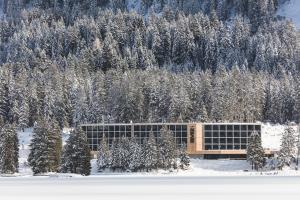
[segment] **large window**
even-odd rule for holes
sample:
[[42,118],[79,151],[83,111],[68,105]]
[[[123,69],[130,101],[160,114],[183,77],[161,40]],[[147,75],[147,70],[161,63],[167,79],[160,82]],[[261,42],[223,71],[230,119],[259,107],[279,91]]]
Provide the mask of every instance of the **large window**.
[[220,124],[222,125],[216,124],[205,124],[204,127],[204,138],[205,150],[237,150],[246,149],[248,144],[249,138],[253,132],[254,131],[258,132],[258,134],[261,134],[261,126],[257,124]]
[[96,151],[100,142],[104,134],[110,146],[114,140],[123,137],[127,137],[129,138],[133,136],[136,138],[137,142],[142,143],[146,141],[149,137],[150,133],[152,133],[156,139],[160,137],[160,132],[163,126],[167,126],[167,128],[171,130],[174,135],[175,140],[178,146],[180,146],[187,143],[187,124],[117,124],[113,125],[90,125],[82,126],[83,131],[86,133],[91,150]]

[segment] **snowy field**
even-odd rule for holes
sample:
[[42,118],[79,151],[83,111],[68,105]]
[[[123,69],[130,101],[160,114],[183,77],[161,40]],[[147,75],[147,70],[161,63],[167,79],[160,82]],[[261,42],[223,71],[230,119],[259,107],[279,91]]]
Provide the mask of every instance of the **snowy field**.
[[272,199],[298,199],[300,195],[300,177],[187,177],[139,177],[101,176],[103,177],[67,178],[50,178],[40,177],[24,179],[16,178],[9,178],[1,179],[0,184],[0,199],[7,200],[32,200],[41,199],[46,200],[50,199],[61,200],[66,200],[70,199],[75,200],[95,199],[112,200],[133,200],[137,199],[141,200],[170,199],[174,200],[203,199],[220,199],[224,200],[229,199]]

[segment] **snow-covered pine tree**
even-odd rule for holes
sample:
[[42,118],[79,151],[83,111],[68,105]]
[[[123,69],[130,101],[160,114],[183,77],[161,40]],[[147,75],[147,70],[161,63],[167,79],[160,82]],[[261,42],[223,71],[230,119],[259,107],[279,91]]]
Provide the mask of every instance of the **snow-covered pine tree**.
[[129,169],[130,159],[129,161],[130,155],[130,148],[129,144],[130,146],[129,139],[126,137],[122,137],[120,140],[120,147],[119,154],[120,152],[121,169],[124,170],[131,170]]
[[13,124],[6,124],[0,131],[0,173],[5,174],[13,174],[17,172],[18,172],[18,164],[19,150],[18,145],[19,143],[17,133]]
[[107,139],[104,135],[100,142],[98,149],[97,162],[97,166],[98,172],[102,172],[104,170],[109,167],[111,158],[111,154],[108,143],[107,144]]
[[180,162],[180,168],[184,170],[188,168],[190,165],[190,159],[187,153],[186,145],[185,143],[181,145],[180,150],[179,156]]
[[33,137],[30,144],[30,153],[28,159],[29,164],[31,167],[34,174],[40,174],[50,172],[57,172],[59,167],[61,147],[62,144],[61,139],[60,130],[56,124],[49,123],[49,119],[41,118],[35,125],[33,132]]
[[144,144],[142,146],[142,167],[148,171],[159,168],[158,167],[158,149],[157,145],[153,132],[150,132],[149,137],[149,138],[144,140]]
[[121,161],[122,163],[121,159],[121,156],[120,152],[121,148],[121,144],[120,139],[114,139],[112,146],[111,163],[111,165],[110,166],[113,171],[118,170],[116,169],[120,169],[122,168]]
[[142,150],[141,145],[137,142],[135,137],[133,137],[130,139],[129,152],[130,152],[129,159],[129,169],[132,171],[137,171],[141,169],[142,165]]
[[163,127],[160,132],[161,136],[159,143],[159,158],[160,162],[159,165],[164,169],[171,169],[172,167],[177,168],[176,162],[177,154],[178,154],[175,140],[173,134],[174,133],[167,128],[168,127]]
[[296,150],[296,137],[295,130],[291,127],[290,126],[285,129],[281,139],[281,144],[279,153],[278,158],[277,166],[280,170],[281,169],[285,166],[290,166],[292,163],[296,155],[295,156]]
[[90,174],[91,167],[90,160],[90,151],[85,133],[84,133],[80,127],[75,128],[71,133],[69,138],[67,141],[62,154],[61,171],[64,173],[75,173],[79,174],[86,175],[86,176]]
[[247,157],[248,163],[249,161],[253,169],[258,170],[263,168],[265,164],[264,150],[261,144],[261,138],[259,134],[255,131],[251,134],[248,145],[247,150]]
[[28,162],[31,167],[34,174],[40,174],[49,172],[49,165],[50,167],[48,155],[49,157],[48,144],[48,126],[47,122],[43,119],[40,119],[35,125],[34,129],[33,130],[33,134],[31,142],[29,146],[30,146],[30,153],[28,157]]
[[48,144],[50,171],[55,172],[56,172],[59,170],[61,157],[62,147],[62,142],[61,131],[59,125],[56,121],[54,121],[49,123],[48,136]]

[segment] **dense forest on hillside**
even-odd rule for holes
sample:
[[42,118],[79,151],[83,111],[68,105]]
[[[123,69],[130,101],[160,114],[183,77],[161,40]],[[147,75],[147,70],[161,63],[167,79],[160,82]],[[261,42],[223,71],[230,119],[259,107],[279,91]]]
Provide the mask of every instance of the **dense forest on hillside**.
[[185,121],[267,121],[283,123],[300,120],[300,54],[299,33],[291,22],[275,14],[284,1],[277,0],[203,0],[199,1],[165,0],[53,0],[1,0],[3,14],[0,23],[0,117],[3,122],[15,123],[21,128],[31,126],[41,117],[46,116],[58,121],[61,127],[74,125],[84,122],[155,122],[168,121],[172,122]]

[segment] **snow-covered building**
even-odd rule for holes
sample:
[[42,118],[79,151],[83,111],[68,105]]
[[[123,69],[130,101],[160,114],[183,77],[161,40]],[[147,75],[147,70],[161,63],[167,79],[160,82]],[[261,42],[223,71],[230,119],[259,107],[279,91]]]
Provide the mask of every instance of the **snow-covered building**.
[[[92,152],[96,151],[101,138],[105,135],[110,145],[114,139],[122,137],[134,137],[141,143],[150,136],[149,135],[151,131],[157,139],[160,135],[160,130],[165,126],[173,132],[177,145],[181,145],[185,143],[187,146],[187,152],[192,156],[201,156],[205,158],[246,158],[246,150],[249,138],[252,132],[255,131],[261,135],[261,123],[129,123],[127,124],[82,124],[81,126],[86,135]],[[266,151],[267,154],[272,153]]]

